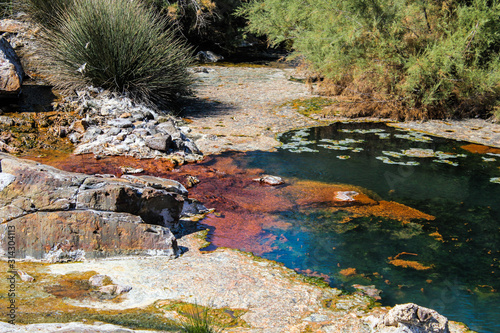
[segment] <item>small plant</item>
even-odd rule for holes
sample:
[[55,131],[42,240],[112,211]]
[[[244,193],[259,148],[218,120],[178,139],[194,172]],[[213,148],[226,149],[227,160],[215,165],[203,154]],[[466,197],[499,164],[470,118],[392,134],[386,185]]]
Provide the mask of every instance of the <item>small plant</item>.
[[181,332],[190,333],[220,333],[225,329],[217,327],[214,322],[209,315],[209,308],[202,307],[197,304],[192,305],[194,306],[189,306],[186,311],[181,313],[186,317],[180,322],[181,328]]
[[175,32],[168,28],[168,22],[139,1],[121,0],[74,0],[61,14],[57,27],[47,27],[45,38],[48,60],[44,67],[49,80],[57,88],[69,91],[90,86],[100,87],[115,92],[128,94],[136,100],[154,103],[161,106],[173,101],[177,96],[187,93],[191,78],[186,67],[192,63],[191,51],[184,42],[175,36]]

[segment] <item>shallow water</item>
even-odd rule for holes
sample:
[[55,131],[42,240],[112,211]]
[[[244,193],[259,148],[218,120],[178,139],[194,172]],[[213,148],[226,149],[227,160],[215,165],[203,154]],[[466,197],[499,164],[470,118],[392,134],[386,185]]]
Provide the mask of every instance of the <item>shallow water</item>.
[[302,209],[276,210],[276,219],[286,222],[281,228],[278,223],[264,230],[265,242],[274,250],[261,254],[267,258],[282,262],[288,267],[327,278],[332,286],[349,289],[354,283],[373,284],[382,291],[382,303],[386,305],[407,302],[414,302],[434,309],[453,320],[462,321],[478,332],[500,332],[500,298],[498,292],[500,285],[500,232],[500,153],[493,149],[487,154],[472,153],[462,147],[468,144],[395,129],[382,124],[339,123],[329,126],[285,133],[280,138],[284,145],[276,152],[252,152],[236,157],[240,167],[264,169],[265,173],[304,180],[349,184],[364,188],[363,192],[378,200],[395,201],[434,216],[435,220],[414,220],[409,223],[373,216],[353,218],[346,222],[345,218],[348,213],[330,210],[327,204]]

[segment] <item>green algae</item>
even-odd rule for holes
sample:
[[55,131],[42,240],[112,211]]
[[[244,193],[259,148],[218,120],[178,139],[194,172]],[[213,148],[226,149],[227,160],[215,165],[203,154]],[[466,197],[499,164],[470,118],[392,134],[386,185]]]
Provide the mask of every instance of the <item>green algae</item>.
[[314,98],[300,99],[296,99],[292,100],[280,105],[279,107],[290,107],[298,112],[303,115],[309,117],[313,114],[317,114],[325,112],[324,108],[335,104],[335,101],[331,99],[323,97],[312,97]]

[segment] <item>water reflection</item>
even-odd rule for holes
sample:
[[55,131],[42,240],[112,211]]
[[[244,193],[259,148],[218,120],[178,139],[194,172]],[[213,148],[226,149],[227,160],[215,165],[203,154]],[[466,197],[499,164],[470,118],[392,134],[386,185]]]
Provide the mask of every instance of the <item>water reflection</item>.
[[462,143],[413,132],[404,132],[379,124],[340,124],[291,132],[279,136],[284,145],[275,153],[252,153],[240,160],[241,165],[252,168],[263,168],[267,173],[326,183],[343,183],[359,186],[375,193],[382,199],[403,204],[435,217],[435,219],[417,219],[403,222],[382,216],[363,216],[346,219],[350,212],[330,210],[328,206],[307,208],[277,213],[278,217],[292,226],[284,229],[270,228],[265,231],[275,235],[274,250],[262,256],[283,262],[289,267],[319,275],[327,275],[332,285],[348,288],[354,283],[374,284],[383,290],[383,303],[392,304],[411,301],[434,308],[453,319],[463,321],[479,332],[500,331],[499,299],[500,203],[500,162],[494,149],[483,155],[473,153]]

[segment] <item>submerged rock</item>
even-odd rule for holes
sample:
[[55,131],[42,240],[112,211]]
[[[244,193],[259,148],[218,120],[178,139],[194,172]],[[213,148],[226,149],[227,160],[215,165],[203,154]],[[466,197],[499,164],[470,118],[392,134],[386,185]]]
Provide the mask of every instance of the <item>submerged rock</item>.
[[31,257],[52,262],[82,260],[87,257],[95,257],[124,254],[150,254],[176,257],[179,253],[176,240],[171,231],[180,228],[179,220],[188,191],[177,182],[153,177],[144,177],[116,178],[103,176],[99,177],[61,171],[51,167],[19,159],[0,153],[0,178],[2,186],[0,193],[0,255],[5,256],[8,248],[7,235],[15,230],[17,258]]

